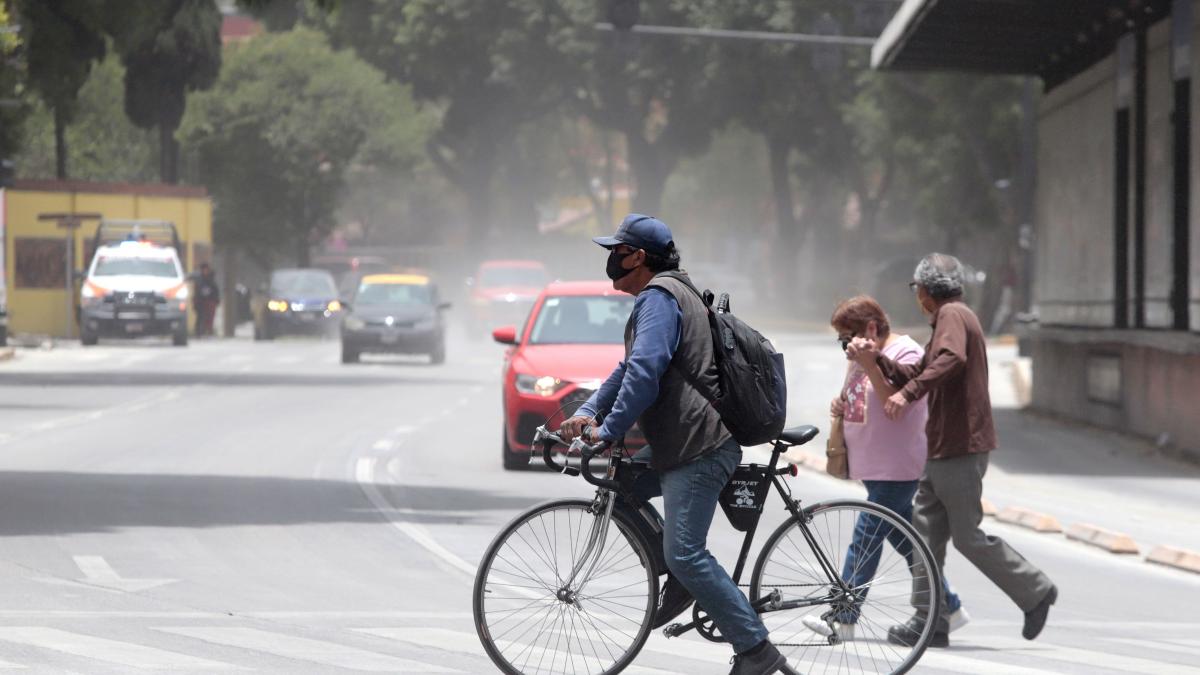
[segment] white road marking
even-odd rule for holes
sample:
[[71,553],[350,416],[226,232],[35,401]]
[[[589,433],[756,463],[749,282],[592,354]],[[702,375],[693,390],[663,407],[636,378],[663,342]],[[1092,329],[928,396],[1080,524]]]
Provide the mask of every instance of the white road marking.
[[396,443],[390,439],[380,439],[372,445],[372,450],[384,452],[391,450],[396,446]]
[[[1142,674],[1162,671],[1163,662],[1142,658],[1094,651],[1057,645],[1033,646],[1026,641],[1004,638],[989,637],[986,642],[989,647],[1035,658],[1069,662],[1076,664]],[[1171,673],[1200,675],[1200,667],[1177,664],[1171,664]]]
[[1200,661],[1200,641],[1192,641],[1194,646],[1188,646],[1185,641],[1166,638],[1135,638],[1105,637],[1101,639],[1106,641],[1126,644],[1138,647],[1142,652],[1152,653],[1160,651],[1184,654]]
[[286,658],[317,663],[338,668],[382,672],[447,673],[463,672],[447,668],[360,649],[336,643],[244,627],[162,627],[155,630],[197,639],[207,642],[265,653]]
[[301,363],[303,357],[297,356],[283,356],[281,357],[277,357],[273,360],[275,364],[287,365],[291,365]]
[[1057,671],[1034,668],[955,655],[948,653],[943,649],[931,649],[926,650],[919,661],[916,668],[929,667],[974,675],[1056,675]]
[[94,659],[132,668],[177,669],[237,669],[233,665],[136,644],[108,639],[46,627],[0,627],[0,640],[56,651],[81,657]]
[[406,426],[402,425],[394,428],[393,433],[399,435],[403,435],[412,433],[418,429],[413,426]]
[[[426,647],[431,647],[455,653],[466,654],[488,658],[476,634],[445,629],[412,627],[400,628],[361,628],[354,631]],[[635,665],[631,665],[622,672],[639,673],[645,675],[665,675],[676,672]],[[543,649],[535,647],[529,650],[531,662],[536,662],[547,652]],[[594,663],[598,666],[599,662],[587,657],[581,657],[589,663]],[[502,650],[515,645],[511,643],[505,643]],[[729,658],[727,654],[721,663],[727,663]]]
[[373,482],[376,459],[371,457],[361,457],[356,464],[355,476],[360,487],[372,503],[388,520],[392,525],[430,553],[438,557],[452,568],[464,573],[470,578],[475,577],[475,567],[467,563],[458,556],[443,547],[422,528],[412,523],[395,520],[387,514],[395,509],[382,494]]
[[121,591],[136,592],[176,582],[178,579],[131,579],[121,577],[102,556],[90,555],[72,556],[76,564],[86,577],[80,581],[90,584]]

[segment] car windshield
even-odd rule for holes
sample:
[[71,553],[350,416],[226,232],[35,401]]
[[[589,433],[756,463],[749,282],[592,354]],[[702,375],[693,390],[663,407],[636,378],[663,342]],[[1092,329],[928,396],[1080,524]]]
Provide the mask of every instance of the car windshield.
[[122,275],[145,276],[172,278],[179,276],[179,271],[173,259],[165,258],[149,258],[100,256],[92,272],[93,276],[113,276]]
[[521,286],[528,287],[543,287],[549,280],[544,269],[533,267],[486,267],[480,273],[480,285],[487,287]]
[[378,283],[364,283],[359,286],[355,299],[355,304],[359,306],[382,305],[427,305],[432,303],[432,287],[424,284]]
[[295,295],[307,295],[329,297],[337,296],[336,288],[331,276],[327,272],[317,271],[285,271],[273,273],[271,287],[274,292]]
[[530,344],[622,344],[624,339],[624,329],[635,299],[631,296],[558,296],[547,298],[536,318],[529,340]]

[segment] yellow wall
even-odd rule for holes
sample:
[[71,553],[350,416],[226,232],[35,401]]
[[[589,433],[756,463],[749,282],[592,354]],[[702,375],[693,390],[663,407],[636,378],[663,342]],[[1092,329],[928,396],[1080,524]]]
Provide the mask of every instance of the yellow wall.
[[[211,245],[211,201],[206,197],[167,197],[138,194],[133,190],[120,194],[82,191],[50,191],[10,189],[4,191],[6,202],[4,254],[10,333],[27,333],[66,336],[68,323],[65,289],[37,289],[17,287],[15,281],[16,268],[15,239],[23,237],[64,238],[65,232],[52,221],[38,221],[38,215],[45,213],[99,213],[109,219],[148,219],[169,221],[175,224],[184,250],[179,254],[187,272],[193,271],[192,251],[194,243]],[[98,221],[85,221],[82,227],[75,231],[74,244],[75,269],[80,270],[84,265],[85,242],[93,237]],[[70,335],[78,337],[78,327],[72,320]]]

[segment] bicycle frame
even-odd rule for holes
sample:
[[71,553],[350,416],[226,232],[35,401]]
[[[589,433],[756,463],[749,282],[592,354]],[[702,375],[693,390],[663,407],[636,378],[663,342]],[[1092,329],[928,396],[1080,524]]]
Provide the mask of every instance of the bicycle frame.
[[[597,514],[584,552],[564,587],[570,587],[586,566],[590,574],[604,545],[616,498],[625,500],[652,531],[658,532],[658,541],[649,541],[644,533],[636,530],[630,534],[643,538],[648,550],[662,550],[661,529],[645,512],[639,499],[628,490],[623,474],[632,463],[624,461],[623,453],[615,451],[610,454],[604,478],[597,478],[591,473],[589,464],[594,457],[609,446],[605,443],[590,445],[578,439],[568,444],[556,434],[539,426],[533,444],[543,443],[543,462],[553,470],[572,476],[582,475],[587,482],[597,486],[594,504],[603,515]],[[836,589],[824,597],[783,602],[778,591],[752,601],[752,606],[759,614],[803,607],[827,605],[853,593],[816,539],[808,526],[810,519],[806,517],[798,499],[793,498],[790,488],[782,478],[784,474],[797,475],[793,465],[779,470],[779,458],[789,446],[777,441],[773,446],[770,462],[763,468],[761,482],[770,479],[771,484],[784,502],[785,509],[795,518],[805,540],[815,555],[831,586]],[[766,500],[758,505],[751,522],[746,530],[732,578],[735,584],[740,584]],[[716,641],[710,630],[702,628],[707,617],[697,605],[692,622],[668,626],[663,632],[669,637],[675,637],[698,627],[705,638]],[[579,469],[555,462],[552,455],[555,444],[569,445],[568,453],[578,449],[582,461]],[[585,573],[581,587],[588,581]],[[762,465],[751,464],[746,466],[754,468]]]

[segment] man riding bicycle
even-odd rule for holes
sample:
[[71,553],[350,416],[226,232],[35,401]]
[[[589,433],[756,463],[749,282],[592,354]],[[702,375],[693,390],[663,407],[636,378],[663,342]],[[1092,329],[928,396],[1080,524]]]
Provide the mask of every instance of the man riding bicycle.
[[[670,575],[664,585],[655,619],[655,627],[663,625],[697,600],[735,651],[732,675],[773,673],[785,665],[786,659],[768,639],[768,631],[746,597],[707,549],[706,539],[721,492],[741,460],[741,451],[700,387],[716,392],[717,371],[706,307],[689,288],[686,274],[679,270],[680,257],[667,224],[650,216],[629,214],[612,237],[596,237],[593,241],[610,251],[605,270],[615,289],[637,296],[625,333],[625,358],[586,403],[559,429],[564,439],[619,441],[637,421],[649,444],[633,459],[649,462],[654,471],[647,472],[634,491],[643,500],[662,495],[664,502],[663,548]],[[607,410],[607,418],[597,427],[596,418]]]

